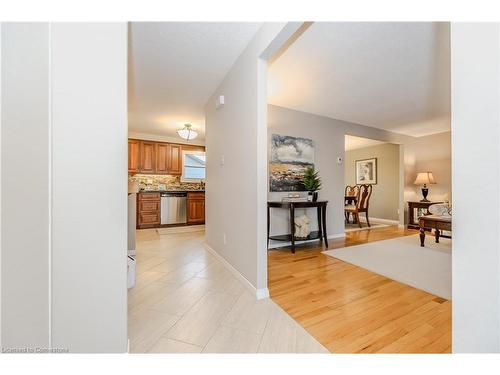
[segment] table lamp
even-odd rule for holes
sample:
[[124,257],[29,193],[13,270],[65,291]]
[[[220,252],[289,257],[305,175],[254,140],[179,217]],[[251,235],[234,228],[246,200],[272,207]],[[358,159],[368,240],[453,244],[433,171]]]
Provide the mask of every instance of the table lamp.
[[419,172],[414,182],[415,185],[423,185],[421,191],[422,189],[422,193],[423,199],[419,201],[421,202],[429,202],[431,201],[427,200],[428,190],[427,184],[434,184],[436,183],[433,176],[432,172],[426,171],[428,172]]

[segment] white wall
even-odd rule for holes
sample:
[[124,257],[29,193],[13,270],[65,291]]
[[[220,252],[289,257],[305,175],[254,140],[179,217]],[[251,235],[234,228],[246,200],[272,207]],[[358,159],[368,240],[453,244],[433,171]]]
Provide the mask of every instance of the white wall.
[[452,117],[453,173],[453,311],[452,352],[500,352],[500,283],[499,198],[500,189],[499,160],[500,94],[500,27],[498,23],[469,24],[465,23],[453,23],[451,29]]
[[69,347],[72,352],[122,352],[126,350],[127,336],[126,256],[127,244],[127,31],[125,23],[78,24],[78,23],[52,25],[53,131],[53,185],[52,314],[52,346]]
[[49,176],[49,109],[48,92],[49,36],[47,23],[3,23],[1,47],[2,66],[1,85],[1,130],[2,134],[1,145],[2,156],[1,165],[1,251],[2,298],[1,305],[2,347],[47,347],[49,343],[49,206],[48,202]]
[[4,25],[2,31],[2,179],[2,346],[65,348],[72,352],[124,352],[127,348],[126,252],[127,246],[127,37],[126,24],[42,23],[23,25],[13,23]]
[[[241,274],[257,292],[258,296],[267,296],[266,212],[267,162],[266,158],[267,110],[267,69],[266,62],[287,40],[300,27],[301,23],[265,23],[257,33],[248,46],[232,67],[220,85],[206,104],[206,138],[207,166],[206,191],[206,243],[213,249]],[[225,106],[216,111],[216,100],[219,95],[225,95]]]

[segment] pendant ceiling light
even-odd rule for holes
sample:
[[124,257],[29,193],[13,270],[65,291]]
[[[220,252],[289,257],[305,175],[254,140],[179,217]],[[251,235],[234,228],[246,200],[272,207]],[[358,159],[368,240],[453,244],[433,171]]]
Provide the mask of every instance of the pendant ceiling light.
[[197,137],[198,133],[192,129],[192,125],[188,123],[183,126],[185,127],[177,131],[178,135],[182,138],[189,141],[194,139]]

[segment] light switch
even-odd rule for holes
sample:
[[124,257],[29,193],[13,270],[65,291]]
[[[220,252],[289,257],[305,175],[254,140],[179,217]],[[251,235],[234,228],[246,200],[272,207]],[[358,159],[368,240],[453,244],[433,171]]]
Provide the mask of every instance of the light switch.
[[220,161],[220,165],[223,166],[224,166],[225,162],[225,158],[224,155],[222,155]]
[[224,106],[225,102],[225,98],[224,95],[220,95],[217,99],[216,104],[216,108],[217,110]]

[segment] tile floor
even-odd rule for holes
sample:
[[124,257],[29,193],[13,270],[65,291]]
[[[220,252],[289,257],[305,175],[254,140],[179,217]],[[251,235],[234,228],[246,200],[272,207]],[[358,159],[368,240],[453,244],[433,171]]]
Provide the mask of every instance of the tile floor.
[[321,344],[270,299],[258,300],[213,256],[203,248],[204,234],[199,232],[178,234],[158,235],[155,229],[137,231],[137,275],[136,286],[128,291],[129,305],[128,325],[130,344],[130,352],[137,353],[329,353]]

